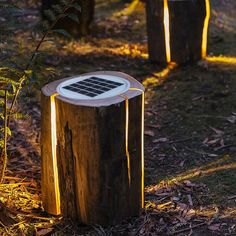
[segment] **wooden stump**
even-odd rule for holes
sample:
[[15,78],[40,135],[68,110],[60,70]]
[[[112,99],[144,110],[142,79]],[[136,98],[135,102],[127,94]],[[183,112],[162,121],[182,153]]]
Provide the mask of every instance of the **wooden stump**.
[[[123,78],[130,82],[131,88],[123,94],[108,99],[90,100],[74,100],[63,97],[61,95],[55,96],[57,86],[62,82],[68,80],[68,78],[51,83],[45,86],[42,90],[42,198],[44,207],[46,211],[52,214],[60,214],[86,224],[97,224],[106,225],[118,222],[127,217],[138,215],[140,209],[143,205],[144,197],[143,193],[144,183],[143,134],[144,90],[143,86],[131,77],[125,74],[116,72],[96,72],[85,75],[111,75]],[[57,173],[53,162],[52,139],[53,133],[52,129],[55,122],[56,126],[56,136],[57,140],[56,151],[57,168],[59,177],[57,182]],[[55,103],[56,116],[51,120],[53,109],[52,103]],[[60,186],[56,186],[58,181]],[[58,188],[60,189],[58,197]]]
[[169,62],[171,61],[179,63],[185,63],[199,60],[206,56],[208,26],[210,15],[210,4],[209,0],[156,0],[146,0],[147,25],[149,56],[150,60],[157,62]]

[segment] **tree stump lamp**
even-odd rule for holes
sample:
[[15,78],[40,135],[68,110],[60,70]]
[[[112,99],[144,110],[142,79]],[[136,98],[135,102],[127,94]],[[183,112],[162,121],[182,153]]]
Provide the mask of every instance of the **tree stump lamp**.
[[144,164],[143,141],[144,117],[144,87],[132,77],[124,73],[104,71],[91,73],[59,80],[48,84],[42,88],[42,97],[41,101],[42,119],[41,125],[42,129],[41,142],[42,164],[42,198],[44,209],[49,213],[56,215],[61,214],[65,217],[73,219],[81,223],[108,225],[118,222],[128,217],[138,215],[144,203]]
[[147,0],[146,3],[147,27],[149,55],[150,60],[156,62],[175,62],[181,64],[196,61],[206,57],[207,49],[207,43],[208,27],[210,16],[210,0]]

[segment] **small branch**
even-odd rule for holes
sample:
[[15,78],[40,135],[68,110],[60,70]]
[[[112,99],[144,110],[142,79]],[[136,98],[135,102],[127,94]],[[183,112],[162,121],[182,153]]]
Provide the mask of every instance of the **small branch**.
[[191,230],[198,227],[202,226],[206,224],[206,222],[205,222],[198,224],[190,227],[179,230],[176,231],[171,234],[173,235],[178,234],[186,231]]
[[230,143],[229,145],[225,145],[220,147],[215,148],[214,150],[217,151],[227,148],[231,147],[232,145]]
[[[63,11],[56,19],[52,24],[49,29],[49,30],[46,31],[39,42],[34,51],[31,57],[32,58],[30,58],[25,70],[28,70],[29,69],[31,64],[36,56],[41,46],[44,41],[44,40],[55,26],[62,17],[60,16],[66,13],[65,12],[72,6],[68,6],[70,7],[66,7]],[[73,0],[69,3],[71,4],[76,0]]]
[[8,230],[7,228],[1,220],[0,219],[0,224],[4,229],[6,233],[6,234],[11,236],[11,235]]
[[13,183],[1,184],[1,187],[16,187],[21,185],[22,186],[28,186],[32,185],[32,182],[21,182],[17,183]]
[[236,195],[228,197],[228,200],[232,200],[236,199]]
[[16,103],[17,99],[18,96],[22,88],[22,85],[23,83],[27,78],[25,74],[25,71],[24,74],[21,78],[19,84],[19,86],[16,91],[12,101],[11,104],[9,111],[9,115],[7,121],[7,127],[11,126],[10,125],[10,121],[13,111],[13,109]]
[[183,139],[172,141],[166,142],[167,144],[171,144],[184,142],[189,141],[197,137],[190,137],[188,138]]
[[0,183],[2,183],[4,177],[7,161],[7,137],[8,139],[7,130],[8,117],[7,110],[7,90],[5,90],[4,99],[4,145],[2,154],[1,159],[2,163],[1,170]]
[[[60,19],[61,19],[61,15],[65,14],[65,12],[71,7],[69,6],[64,9],[63,13],[59,15],[55,21],[53,22],[49,29],[43,35],[41,39],[37,45],[28,62],[26,66],[22,76],[22,81],[21,79],[20,84],[14,95],[13,100],[11,104],[11,106],[9,110],[9,118],[7,124],[9,128],[10,123],[10,119],[12,112],[17,100],[19,94],[21,90],[22,86],[24,82],[27,78],[27,76],[25,73],[25,71],[29,70],[31,65],[35,58],[40,48],[44,41],[44,40],[52,30]],[[72,4],[76,0],[73,0],[69,3]]]

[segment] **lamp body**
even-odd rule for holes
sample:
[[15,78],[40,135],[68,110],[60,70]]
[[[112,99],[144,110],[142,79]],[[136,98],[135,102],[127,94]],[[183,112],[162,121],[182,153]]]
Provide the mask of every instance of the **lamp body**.
[[[50,142],[52,132],[52,125],[49,121],[52,114],[49,111],[51,110],[50,97],[55,93],[55,89],[63,80],[53,82],[45,86],[42,90],[42,198],[44,207],[46,211],[52,214],[62,214],[63,216],[85,224],[94,224],[107,225],[116,223],[128,217],[138,215],[143,203],[143,103],[144,89],[142,85],[137,82],[131,77],[122,73],[114,72],[98,72],[94,75],[104,74],[109,75],[118,75],[130,81],[132,87],[138,90],[127,91],[124,95],[111,98],[94,101],[78,101],[65,98],[59,95],[55,97],[55,107],[56,137],[57,139],[56,148],[58,180],[53,171],[52,154]],[[52,183],[58,182],[59,194],[59,199],[56,195]]]

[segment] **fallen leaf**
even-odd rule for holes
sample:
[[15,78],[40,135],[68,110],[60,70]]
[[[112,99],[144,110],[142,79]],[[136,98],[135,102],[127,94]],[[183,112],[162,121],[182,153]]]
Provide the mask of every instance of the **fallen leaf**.
[[53,228],[48,228],[46,229],[42,229],[38,231],[37,232],[37,236],[43,236],[47,235],[53,231]]
[[219,155],[215,154],[208,153],[207,156],[212,157],[217,157]]
[[234,196],[229,196],[228,198],[229,200],[236,199],[236,195],[232,195]]
[[203,142],[201,143],[206,144],[207,144],[207,143],[209,139],[210,138],[205,138]]
[[221,224],[220,223],[216,223],[218,224],[215,224],[208,226],[208,229],[212,231],[219,231],[220,229]]
[[154,128],[161,128],[161,126],[157,124],[156,125],[154,124],[150,124],[146,126],[149,126],[147,127]]
[[208,140],[205,144],[212,145],[217,143],[220,139],[216,139],[212,140]]
[[179,166],[182,167],[184,166],[185,160],[184,160],[180,162]]
[[187,197],[188,197],[189,205],[192,206],[193,206],[193,203],[192,198],[190,194],[188,194]]
[[180,199],[180,198],[175,196],[171,199],[174,201],[179,201]]
[[184,210],[188,209],[188,206],[184,203],[178,203],[178,207],[180,210]]
[[224,141],[222,138],[220,142],[221,147],[224,147],[225,146]]
[[189,187],[195,187],[197,185],[188,180],[186,180],[182,182],[184,183],[184,184]]
[[222,136],[224,133],[224,131],[217,129],[213,127],[210,127],[217,135]]
[[236,116],[232,115],[232,116],[226,118],[226,120],[230,122],[232,124],[236,123]]
[[154,131],[150,130],[146,130],[144,133],[144,135],[154,137],[155,134]]
[[153,143],[163,143],[169,141],[168,138],[161,138],[153,140]]

